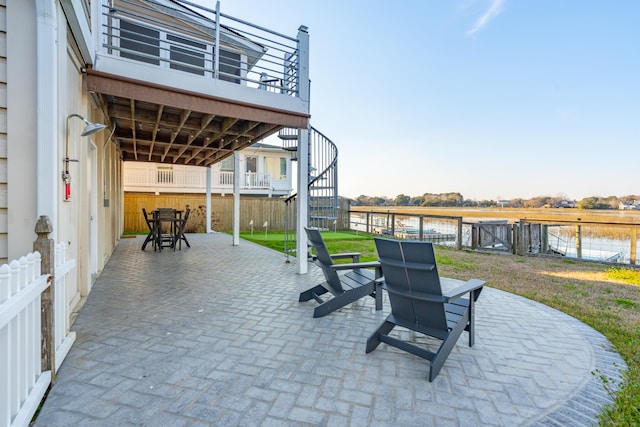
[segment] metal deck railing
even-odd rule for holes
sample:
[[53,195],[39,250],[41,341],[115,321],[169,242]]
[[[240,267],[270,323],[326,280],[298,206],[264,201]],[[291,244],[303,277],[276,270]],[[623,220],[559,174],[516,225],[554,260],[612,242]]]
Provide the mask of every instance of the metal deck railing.
[[[339,208],[338,197],[338,151],[336,145],[327,137],[316,129],[311,127],[309,146],[309,156],[308,213],[307,223],[309,227],[325,230],[335,230],[337,226],[337,212]],[[294,253],[296,248],[296,203],[300,202],[296,194],[286,198],[284,252],[288,260],[289,253]],[[283,141],[284,148],[293,151],[298,145],[297,130],[288,128],[281,131],[279,136]]]
[[299,48],[297,39],[222,13],[217,6],[216,11],[187,1],[166,2],[150,0],[140,2],[129,0],[103,1],[102,10],[101,41],[101,52],[117,57],[202,76],[296,97],[299,96]]

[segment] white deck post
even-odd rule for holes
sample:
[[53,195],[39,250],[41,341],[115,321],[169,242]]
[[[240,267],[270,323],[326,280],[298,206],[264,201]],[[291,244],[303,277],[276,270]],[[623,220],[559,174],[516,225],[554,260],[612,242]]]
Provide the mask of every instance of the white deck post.
[[206,219],[207,217],[206,224],[206,233],[212,233],[211,224],[212,213],[211,210],[211,175],[212,173],[211,166],[206,167]]
[[[297,186],[298,194],[296,206],[297,213],[296,230],[296,268],[298,274],[306,274],[308,270],[307,259],[307,240],[304,228],[307,225],[308,217],[309,147],[310,139],[310,125],[305,129],[300,129],[298,139],[298,169]],[[299,95],[300,99],[309,105],[310,95],[309,68],[309,35],[306,26],[300,26],[298,33],[299,65]]]
[[234,182],[233,186],[234,190],[233,195],[234,198],[233,203],[233,245],[238,246],[240,242],[239,238],[240,218],[240,155],[239,151],[234,151],[233,155],[234,157]]

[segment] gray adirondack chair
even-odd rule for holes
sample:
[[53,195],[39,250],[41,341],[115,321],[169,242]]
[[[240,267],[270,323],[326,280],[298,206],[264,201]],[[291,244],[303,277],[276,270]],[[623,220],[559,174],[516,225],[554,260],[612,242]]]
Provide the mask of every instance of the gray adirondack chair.
[[[391,308],[391,313],[371,337],[367,340],[366,353],[373,351],[383,342],[430,361],[429,381],[433,381],[446,361],[453,347],[464,330],[469,331],[469,346],[474,345],[474,305],[480,294],[485,282],[477,279],[471,279],[461,286],[443,295],[432,243],[419,241],[403,241],[380,238],[376,238],[375,242],[382,267],[384,278],[383,288],[388,291]],[[441,340],[439,348],[434,352],[388,335],[396,325]]]
[[[299,297],[299,302],[304,302],[313,299],[320,304],[314,308],[314,318],[322,317],[351,303],[363,297],[368,296],[374,297],[376,310],[382,310],[382,297],[380,281],[375,280],[380,277],[380,263],[376,261],[361,263],[359,261],[360,253],[329,254],[319,230],[305,228],[309,244],[315,252],[314,261],[322,270],[326,281],[301,293]],[[334,264],[333,260],[351,258],[352,263]],[[333,296],[323,300],[320,296],[329,293]]]

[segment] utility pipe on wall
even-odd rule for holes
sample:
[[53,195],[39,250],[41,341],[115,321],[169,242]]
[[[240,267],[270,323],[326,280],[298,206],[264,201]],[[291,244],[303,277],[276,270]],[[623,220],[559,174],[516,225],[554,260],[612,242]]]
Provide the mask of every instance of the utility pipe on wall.
[[35,0],[37,18],[36,29],[36,49],[37,53],[36,74],[36,166],[37,173],[36,182],[36,207],[35,218],[44,215],[48,216],[53,226],[53,230],[49,237],[56,242],[58,229],[57,214],[57,206],[59,182],[57,175],[58,159],[58,138],[59,134],[57,126],[58,112],[58,95],[57,28],[57,8],[55,0]]

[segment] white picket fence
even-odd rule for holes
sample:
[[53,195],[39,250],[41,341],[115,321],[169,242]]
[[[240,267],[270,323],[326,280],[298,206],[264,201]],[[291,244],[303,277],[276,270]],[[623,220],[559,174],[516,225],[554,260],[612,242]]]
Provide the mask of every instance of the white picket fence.
[[[51,276],[41,274],[41,255],[36,251],[0,267],[0,426],[28,426],[51,381],[51,371],[41,371],[41,293],[50,286]],[[65,275],[75,267],[75,260],[65,261],[65,244],[55,246],[56,252],[56,279],[54,292],[59,294],[54,296],[55,305],[54,336],[57,369],[72,345],[75,335],[67,332],[67,315],[65,291]]]
[[76,339],[76,333],[69,331],[69,315],[67,307],[66,282],[67,274],[75,269],[75,259],[66,260],[66,243],[58,243],[55,247],[55,266],[54,313],[55,370],[57,372]]

